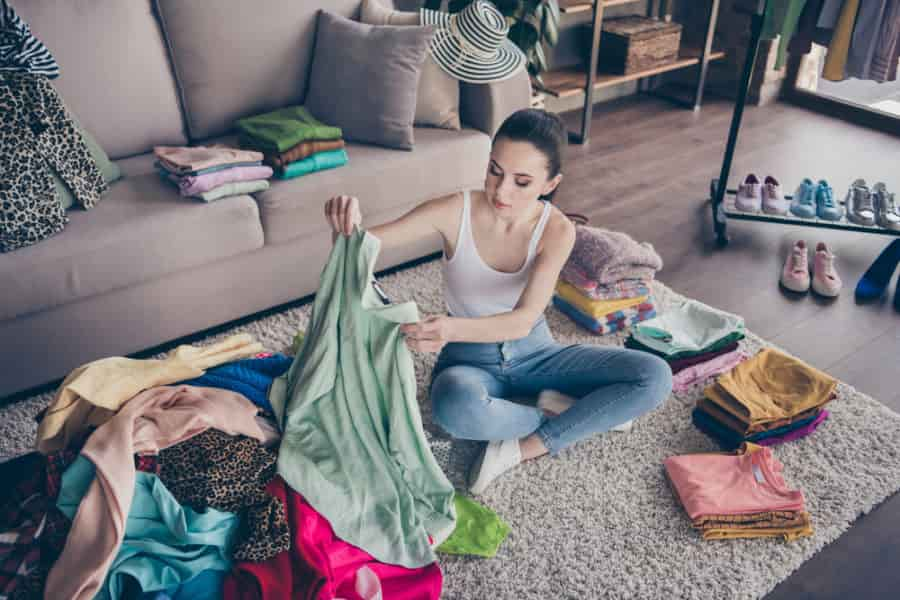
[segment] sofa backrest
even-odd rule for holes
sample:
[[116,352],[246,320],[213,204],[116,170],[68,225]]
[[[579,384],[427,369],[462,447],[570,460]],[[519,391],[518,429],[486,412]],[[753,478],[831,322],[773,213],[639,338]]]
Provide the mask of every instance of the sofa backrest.
[[70,109],[75,113],[85,128],[93,134],[107,153],[114,159],[146,152],[156,144],[181,144],[187,141],[178,99],[178,92],[159,25],[152,12],[150,0],[11,0],[10,4],[29,25],[34,35],[46,45],[60,66],[60,77],[52,81]]
[[235,119],[288,105],[302,103],[306,92],[307,76],[312,58],[317,12],[322,9],[351,18],[358,18],[360,0],[193,0],[154,0],[159,19],[169,50],[180,94],[189,136],[195,141],[223,134],[232,128]]

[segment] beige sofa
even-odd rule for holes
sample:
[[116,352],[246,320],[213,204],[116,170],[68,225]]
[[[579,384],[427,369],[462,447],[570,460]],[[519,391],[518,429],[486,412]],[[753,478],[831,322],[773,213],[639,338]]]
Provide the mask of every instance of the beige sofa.
[[[154,174],[151,148],[157,144],[205,143],[231,140],[230,127],[236,118],[303,102],[313,47],[315,18],[320,8],[357,19],[360,0],[191,0],[76,0],[12,0],[15,9],[56,56],[62,74],[54,83],[71,109],[126,174],[92,211],[71,210],[71,222],[60,235],[0,257],[0,398],[61,378],[74,367],[99,357],[131,354],[313,293],[332,243],[323,216],[323,202],[336,193],[360,196],[366,224],[376,224],[400,215],[419,202],[482,183],[492,134],[506,115],[529,104],[529,83],[524,73],[497,85],[461,85],[462,131],[416,128],[414,152],[348,143],[348,166],[287,181],[275,180],[267,192],[205,204],[182,198]],[[440,241],[433,239],[381,255],[378,268],[386,268],[438,250]]]

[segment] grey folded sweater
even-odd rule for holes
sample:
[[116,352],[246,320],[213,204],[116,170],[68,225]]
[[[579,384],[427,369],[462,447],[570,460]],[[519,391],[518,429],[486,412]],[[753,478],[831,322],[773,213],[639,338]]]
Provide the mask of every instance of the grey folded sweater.
[[565,279],[568,272],[575,276],[602,284],[612,283],[624,279],[641,279],[652,275],[663,267],[663,262],[651,244],[645,242],[639,243],[627,234],[594,227],[578,225],[576,229],[576,242],[562,273]]

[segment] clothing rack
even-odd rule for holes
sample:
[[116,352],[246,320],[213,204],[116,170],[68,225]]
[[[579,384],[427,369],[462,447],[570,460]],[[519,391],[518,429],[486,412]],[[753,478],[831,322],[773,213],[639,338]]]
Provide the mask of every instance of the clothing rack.
[[[802,218],[791,215],[774,215],[762,213],[743,212],[728,206],[725,200],[726,195],[735,196],[738,190],[726,189],[750,83],[759,49],[762,31],[769,0],[755,0],[735,7],[736,12],[745,13],[751,15],[751,32],[748,49],[739,86],[720,174],[718,179],[712,179],[710,185],[710,194],[714,229],[717,245],[722,246],[728,245],[727,220],[731,219],[843,230],[897,236],[900,232],[882,228],[876,225],[870,226],[840,221],[830,221],[817,218]],[[785,200],[791,200],[792,196],[786,195]]]

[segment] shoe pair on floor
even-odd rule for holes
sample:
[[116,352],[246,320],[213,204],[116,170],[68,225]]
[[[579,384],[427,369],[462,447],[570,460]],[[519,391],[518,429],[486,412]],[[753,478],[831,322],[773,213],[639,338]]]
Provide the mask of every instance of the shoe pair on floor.
[[830,297],[835,297],[839,295],[842,285],[841,280],[836,271],[834,263],[835,257],[822,241],[817,245],[813,262],[812,275],[810,273],[807,244],[801,239],[795,243],[785,261],[781,277],[781,285],[789,290],[802,293],[806,292],[811,288],[821,296]]
[[768,175],[762,184],[755,174],[749,174],[739,186],[735,201],[736,209],[746,212],[758,212],[762,211],[771,214],[786,215],[789,208],[789,202],[784,198],[780,184],[773,176]]
[[870,190],[864,179],[857,179],[850,187],[846,196],[847,216],[848,220],[856,224],[872,226],[876,224],[886,229],[900,231],[900,213],[896,204],[894,193],[888,191],[886,185],[881,182],[875,184]]
[[[870,301],[879,299],[883,296],[900,260],[900,239],[895,239],[887,246],[860,279],[856,287],[855,294],[857,299],[861,301]],[[894,308],[900,312],[900,280],[898,280],[898,286],[894,296]]]

